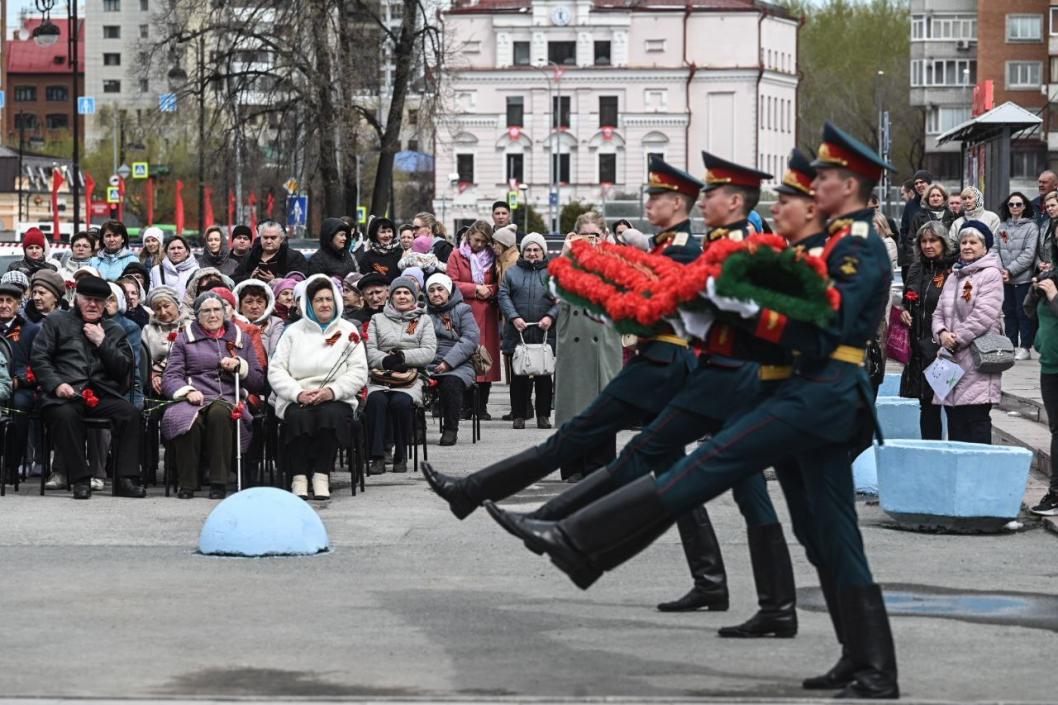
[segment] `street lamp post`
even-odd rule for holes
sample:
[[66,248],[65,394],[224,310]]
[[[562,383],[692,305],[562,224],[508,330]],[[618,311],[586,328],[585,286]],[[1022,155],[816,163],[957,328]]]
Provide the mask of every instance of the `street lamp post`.
[[[80,92],[78,82],[78,74],[79,24],[77,6],[77,0],[67,0],[68,34],[68,58],[72,79],[71,101],[72,107],[72,172],[69,179],[73,210],[73,235],[79,230],[80,175],[79,161],[80,157],[79,114],[78,105]],[[51,13],[58,0],[35,0],[36,9],[42,14],[42,21],[32,32],[33,41],[40,47],[50,47],[57,43],[61,35],[61,31],[51,20]],[[53,233],[53,238],[57,243],[60,238],[60,233]]]
[[558,62],[548,61],[546,66],[551,67],[554,77],[555,87],[553,92],[550,73],[540,65],[536,67],[544,74],[547,82],[548,92],[550,132],[549,140],[552,144],[551,155],[549,186],[549,214],[550,226],[553,232],[559,232],[559,220],[560,184],[559,175],[561,164],[560,156],[561,144],[559,129],[562,121],[561,94],[561,80],[562,69]]
[[[206,225],[205,220],[205,93],[206,83],[204,62],[205,44],[205,36],[201,33],[195,42],[196,52],[196,60],[198,111],[198,163],[197,167],[198,189],[198,228],[199,238],[203,237]],[[188,73],[178,65],[169,70],[167,77],[172,90],[177,90],[183,87],[188,82]],[[191,40],[185,38],[179,38],[176,43],[184,43]]]

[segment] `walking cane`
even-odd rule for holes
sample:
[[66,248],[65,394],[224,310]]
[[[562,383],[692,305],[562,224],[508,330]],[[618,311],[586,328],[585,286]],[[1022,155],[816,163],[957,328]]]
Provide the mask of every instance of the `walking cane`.
[[[242,488],[241,459],[241,413],[235,421],[236,427],[236,459],[237,481],[237,492],[241,492]],[[235,384],[235,408],[238,409],[241,402],[240,382],[239,369],[234,370]]]

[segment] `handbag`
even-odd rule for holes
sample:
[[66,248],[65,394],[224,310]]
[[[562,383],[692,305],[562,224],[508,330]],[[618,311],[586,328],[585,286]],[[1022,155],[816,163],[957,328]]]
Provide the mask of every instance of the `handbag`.
[[997,374],[1013,367],[1015,363],[1014,347],[1009,338],[1003,334],[993,333],[987,333],[974,339],[970,346],[971,357],[975,370],[985,374]]
[[910,358],[910,329],[901,318],[901,310],[895,307],[890,310],[888,332],[886,340],[885,353],[886,357],[906,365]]
[[395,371],[380,369],[371,369],[370,373],[372,382],[380,385],[395,389],[405,388],[413,385],[416,381],[418,377],[418,370],[413,368],[403,371]]
[[[527,344],[524,339],[523,331],[519,331],[520,343],[516,346],[512,356],[512,370],[515,376],[547,376],[554,373],[555,365],[555,356],[545,337],[545,342],[538,344]],[[538,322],[526,325],[537,326]]]
[[477,348],[470,358],[476,376],[483,376],[488,374],[492,369],[494,362],[492,357],[486,346],[479,344]]

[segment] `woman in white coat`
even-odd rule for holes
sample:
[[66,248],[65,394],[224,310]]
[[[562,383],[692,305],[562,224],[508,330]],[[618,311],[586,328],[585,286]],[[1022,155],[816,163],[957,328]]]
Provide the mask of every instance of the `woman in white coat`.
[[297,458],[298,466],[292,469],[292,492],[303,499],[308,497],[308,474],[312,473],[312,486],[314,499],[329,499],[329,474],[333,466],[341,438],[349,436],[354,424],[354,411],[358,404],[358,396],[368,380],[368,368],[364,345],[355,324],[342,318],[342,295],[327,275],[317,274],[307,279],[305,293],[300,302],[302,318],[286,327],[268,367],[268,380],[275,394],[276,415],[285,423],[280,441],[288,463]]

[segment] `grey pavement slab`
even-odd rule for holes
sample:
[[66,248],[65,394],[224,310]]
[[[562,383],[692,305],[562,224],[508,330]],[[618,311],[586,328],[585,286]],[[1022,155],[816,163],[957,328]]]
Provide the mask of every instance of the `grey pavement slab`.
[[[802,607],[800,634],[793,640],[719,640],[714,630],[752,615],[755,599],[742,519],[728,494],[710,504],[729,574],[733,605],[729,613],[661,614],[653,607],[690,587],[682,551],[675,531],[584,593],[544,560],[528,552],[480,511],[459,523],[417,474],[369,477],[367,493],[351,498],[346,480],[319,511],[329,531],[334,552],[310,558],[235,559],[201,557],[194,552],[199,529],[214,502],[153,496],[140,501],[99,496],[77,503],[64,493],[10,495],[0,500],[0,696],[19,699],[223,700],[234,699],[493,702],[642,701],[806,702],[820,699],[798,687],[801,679],[830,667],[838,652],[813,574],[798,546],[791,547]],[[876,505],[860,504],[861,525],[875,575],[899,601],[892,619],[906,701],[1055,703],[1049,656],[1057,646],[1055,537],[1038,528],[996,537],[923,534],[894,530]],[[465,473],[547,437],[543,430],[512,431],[503,421],[485,422],[483,442],[472,446],[465,432],[455,448],[436,447],[436,427],[431,423],[431,459],[446,472]],[[528,509],[566,487],[552,477],[510,501]],[[786,523],[781,495],[774,481],[768,486]]]

